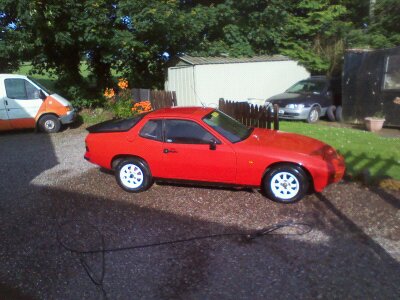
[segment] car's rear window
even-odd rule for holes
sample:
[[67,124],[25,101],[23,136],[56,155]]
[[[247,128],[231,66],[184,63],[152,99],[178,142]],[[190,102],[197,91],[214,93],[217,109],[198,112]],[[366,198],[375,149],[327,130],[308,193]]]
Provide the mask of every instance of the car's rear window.
[[106,121],[89,127],[86,129],[91,133],[97,133],[118,132],[124,132],[129,130],[135,126],[147,113],[143,113],[128,119],[119,119]]

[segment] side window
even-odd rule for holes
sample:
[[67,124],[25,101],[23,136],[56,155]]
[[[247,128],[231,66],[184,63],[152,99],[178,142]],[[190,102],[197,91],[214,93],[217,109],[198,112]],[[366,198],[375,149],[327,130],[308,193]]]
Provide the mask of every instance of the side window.
[[209,144],[212,139],[216,139],[206,130],[195,122],[188,121],[182,120],[165,120],[165,141],[168,143],[191,144]]
[[10,79],[5,79],[5,87],[7,95],[8,98],[13,99],[20,99],[24,100],[29,99],[38,99],[39,97],[39,90],[29,82],[24,79],[16,78],[12,78]]
[[27,95],[27,99],[39,99],[40,97],[39,90],[33,85],[30,82],[26,81],[25,80],[25,84]]
[[156,140],[161,141],[162,139],[162,120],[149,120],[143,127],[140,132],[139,135],[144,138]]
[[385,90],[400,90],[400,55],[391,55],[386,57],[385,64],[384,85],[385,86],[383,86]]

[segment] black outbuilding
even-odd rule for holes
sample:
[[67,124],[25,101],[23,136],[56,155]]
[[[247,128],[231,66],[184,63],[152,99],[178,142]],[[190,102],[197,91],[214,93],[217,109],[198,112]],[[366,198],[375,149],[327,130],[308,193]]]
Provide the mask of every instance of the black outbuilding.
[[377,115],[382,112],[386,120],[385,125],[400,126],[400,47],[395,48],[375,50],[355,49],[347,50],[345,54],[344,61],[342,88],[342,96],[343,116],[345,120],[360,122],[366,117]]

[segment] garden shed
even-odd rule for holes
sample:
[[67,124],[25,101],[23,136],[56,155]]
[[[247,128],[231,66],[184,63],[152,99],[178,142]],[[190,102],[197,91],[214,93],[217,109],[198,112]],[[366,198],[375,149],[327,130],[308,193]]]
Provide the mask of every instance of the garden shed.
[[265,100],[269,97],[282,92],[298,81],[307,78],[310,74],[305,68],[289,58],[281,55],[269,56],[260,56],[243,58],[221,57],[196,57],[185,55],[172,61],[167,73],[167,77],[165,83],[165,89],[171,91],[176,91],[177,102],[178,106],[198,106],[203,104],[207,106],[217,106],[220,98],[238,101],[245,101],[251,99]]
[[347,50],[345,54],[343,74],[342,93],[343,117],[348,120],[361,122],[366,117],[370,117],[380,115],[384,115],[386,120],[385,125],[400,126],[400,47],[395,48],[375,50],[355,49]]

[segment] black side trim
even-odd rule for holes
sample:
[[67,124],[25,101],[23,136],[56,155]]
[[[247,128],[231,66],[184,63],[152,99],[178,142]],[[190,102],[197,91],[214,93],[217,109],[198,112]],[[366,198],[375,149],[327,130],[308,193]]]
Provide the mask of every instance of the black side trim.
[[208,187],[245,187],[256,188],[260,188],[259,184],[254,186],[250,185],[243,185],[230,183],[214,182],[201,181],[191,180],[176,179],[158,178],[154,178],[155,182],[169,183],[187,185],[199,186]]

